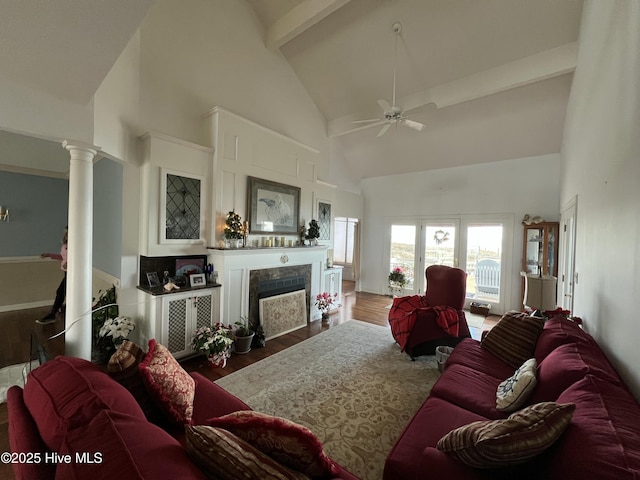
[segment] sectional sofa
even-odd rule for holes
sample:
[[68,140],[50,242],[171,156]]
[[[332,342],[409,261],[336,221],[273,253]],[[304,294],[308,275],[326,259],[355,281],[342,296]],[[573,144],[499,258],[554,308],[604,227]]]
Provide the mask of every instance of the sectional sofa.
[[[467,338],[456,346],[446,363],[444,371],[424,403],[406,427],[387,458],[384,471],[384,480],[433,480],[513,479],[587,479],[640,480],[640,407],[593,338],[572,321],[561,316],[557,316],[540,325],[538,332],[534,325],[527,335],[511,331],[503,318],[481,342]],[[511,413],[496,409],[498,388],[514,373],[519,362],[526,361],[528,356],[535,360],[533,388],[516,392],[522,405]],[[530,422],[524,429],[512,429],[524,419]],[[521,358],[509,358],[511,346],[518,352]],[[497,336],[500,340],[498,349],[490,348]],[[533,343],[524,337],[535,335]]]
[[[24,389],[14,386],[8,391],[9,437],[15,475],[18,480],[115,479],[286,478],[300,479],[313,478],[357,480],[353,475],[324,455],[321,445],[306,429],[279,420],[250,415],[252,433],[273,435],[275,431],[290,450],[299,449],[294,460],[303,464],[302,473],[288,464],[282,454],[275,460],[247,440],[210,425],[228,418],[237,424],[243,418],[237,416],[239,412],[251,413],[249,406],[200,374],[174,370],[165,375],[171,385],[188,385],[175,390],[172,405],[149,401],[149,383],[139,372],[140,355],[132,361],[116,362],[119,367],[112,372],[117,381],[100,368],[85,360],[61,356],[44,364],[30,373]],[[230,470],[223,475],[211,475],[210,464],[224,458],[229,456],[228,463],[212,465],[215,469],[238,468],[254,476],[240,477]],[[154,364],[147,364],[148,370],[167,371],[165,362],[176,362],[165,350],[165,357]],[[159,349],[157,345],[150,345],[150,351]]]

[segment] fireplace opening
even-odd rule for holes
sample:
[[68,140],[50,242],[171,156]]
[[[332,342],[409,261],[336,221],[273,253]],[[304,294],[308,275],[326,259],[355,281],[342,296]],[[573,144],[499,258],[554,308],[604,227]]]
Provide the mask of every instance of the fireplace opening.
[[263,281],[258,283],[258,298],[261,299],[305,289],[305,276],[292,276],[294,277],[289,277],[273,279]]
[[[312,266],[309,264],[305,265],[287,266],[255,270],[250,270],[249,285],[249,319],[252,325],[262,325],[267,339],[284,334],[307,325],[310,317],[310,299]],[[264,314],[271,316],[269,324],[269,317],[266,322]],[[263,317],[261,322],[261,308]]]

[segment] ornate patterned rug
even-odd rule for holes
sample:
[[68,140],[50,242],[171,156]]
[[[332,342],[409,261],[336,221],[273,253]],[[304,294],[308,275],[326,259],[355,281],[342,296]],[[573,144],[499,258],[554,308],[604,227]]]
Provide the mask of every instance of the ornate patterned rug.
[[355,320],[350,320],[276,354],[220,379],[215,382],[240,398],[257,411],[287,418],[308,427],[321,439],[328,455],[363,480],[381,480],[385,459],[402,430],[426,398],[439,375],[434,356],[418,357],[413,363],[394,341],[389,328],[373,325]]

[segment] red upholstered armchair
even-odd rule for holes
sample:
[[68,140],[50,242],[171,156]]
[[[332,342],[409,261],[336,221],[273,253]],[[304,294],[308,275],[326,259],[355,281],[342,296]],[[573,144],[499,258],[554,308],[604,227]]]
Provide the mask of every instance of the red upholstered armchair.
[[412,359],[421,355],[434,355],[436,347],[441,345],[454,346],[464,338],[471,336],[463,309],[466,292],[466,272],[460,269],[441,265],[431,265],[426,270],[427,283],[425,295],[408,296],[395,298],[389,313],[389,321],[394,339],[400,346],[402,350],[407,352]]

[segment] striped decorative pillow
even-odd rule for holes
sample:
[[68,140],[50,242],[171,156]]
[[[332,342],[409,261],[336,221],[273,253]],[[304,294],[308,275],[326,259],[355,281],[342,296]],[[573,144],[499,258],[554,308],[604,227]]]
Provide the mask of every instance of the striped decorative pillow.
[[562,404],[551,402],[543,402],[531,406],[512,414],[507,419],[474,422],[450,432],[438,441],[437,448],[462,463],[475,468],[497,468],[519,464],[540,454],[557,440],[569,424],[575,408],[574,403]]
[[544,319],[530,316],[524,313],[512,311],[504,314],[500,321],[491,329],[483,339],[480,346],[490,352],[515,369],[522,365],[525,361],[533,356],[538,338],[544,325]]
[[147,419],[151,422],[157,424],[162,423],[163,415],[147,391],[142,379],[142,376],[139,370],[139,364],[145,359],[145,353],[138,345],[133,342],[126,340],[120,346],[112,355],[107,365],[107,371],[108,375],[126,388],[136,400],[144,412]]
[[186,451],[208,478],[255,480],[273,479],[278,480],[308,480],[308,476],[290,469],[280,464],[248,443],[225,430],[209,426],[186,426]]

